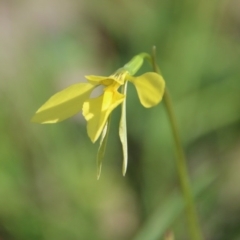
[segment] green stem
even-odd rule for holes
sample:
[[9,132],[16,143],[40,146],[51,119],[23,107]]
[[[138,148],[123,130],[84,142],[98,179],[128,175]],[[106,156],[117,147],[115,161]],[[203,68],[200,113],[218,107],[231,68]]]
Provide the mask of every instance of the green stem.
[[[171,99],[168,90],[166,89],[163,99],[169,119],[172,130],[176,151],[176,163],[181,189],[184,199],[186,206],[186,210],[187,218],[189,229],[189,233],[191,237],[191,240],[203,240],[203,238],[198,219],[193,196],[191,191],[191,187],[187,168],[187,164],[185,154],[181,142],[177,125],[176,119],[174,113]],[[155,72],[160,73],[160,71],[156,63],[155,48],[153,50],[152,64]]]

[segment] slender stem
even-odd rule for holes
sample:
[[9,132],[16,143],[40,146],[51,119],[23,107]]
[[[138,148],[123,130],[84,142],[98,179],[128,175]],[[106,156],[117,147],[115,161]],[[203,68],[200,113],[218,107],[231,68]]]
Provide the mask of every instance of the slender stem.
[[[184,199],[186,206],[186,210],[187,218],[189,229],[189,233],[191,237],[191,240],[203,240],[203,238],[198,219],[193,196],[191,191],[191,187],[187,168],[187,164],[185,154],[181,142],[177,125],[176,119],[175,117],[171,100],[168,90],[166,89],[163,99],[169,119],[172,130],[176,151],[176,163],[181,189]],[[155,72],[160,73],[160,71],[157,65],[155,55],[155,47],[153,50],[152,64]]]
[[170,96],[168,91],[166,88],[165,93],[163,99],[164,101],[170,122],[173,134],[176,150],[176,162],[178,174],[182,192],[185,202],[186,206],[186,210],[189,228],[190,234],[192,240],[199,240],[203,239],[199,224],[197,215],[195,207],[194,200],[191,190],[190,180],[189,179],[186,160],[183,148],[182,149],[180,137],[178,132],[177,125],[173,110]]

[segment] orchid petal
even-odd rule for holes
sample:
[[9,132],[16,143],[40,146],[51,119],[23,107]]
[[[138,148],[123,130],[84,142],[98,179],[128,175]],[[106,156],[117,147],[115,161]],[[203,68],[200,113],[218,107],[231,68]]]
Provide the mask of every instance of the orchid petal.
[[165,86],[165,82],[161,75],[158,74],[153,72],[149,72],[137,77],[132,77],[129,79],[135,86],[141,103],[144,107],[149,108],[154,106],[158,104],[162,99],[164,92]]
[[[92,142],[95,142],[99,137],[102,131],[111,112],[124,100],[125,96],[117,92],[117,91],[109,93],[107,90],[104,94],[96,98],[92,99],[90,99],[84,103],[83,108],[83,115],[87,121],[87,131],[90,138]],[[108,108],[106,108],[106,107],[106,102],[108,106]]]
[[85,76],[86,79],[92,84],[101,84],[107,86],[108,86],[114,83],[115,82],[120,83],[118,84],[123,85],[126,78],[129,74],[129,72],[124,69],[120,69],[113,74],[107,77],[108,76],[99,76],[93,75]]
[[110,77],[105,76],[101,76],[89,75],[90,76],[85,76],[86,79],[92,84],[101,84],[107,86],[113,83],[114,81],[114,79]]
[[89,83],[78,83],[71,86],[59,92],[54,95],[44,104],[40,107],[31,120],[32,122],[43,123],[56,123],[64,120],[72,116],[81,111],[84,102],[88,99],[91,92],[95,86]]

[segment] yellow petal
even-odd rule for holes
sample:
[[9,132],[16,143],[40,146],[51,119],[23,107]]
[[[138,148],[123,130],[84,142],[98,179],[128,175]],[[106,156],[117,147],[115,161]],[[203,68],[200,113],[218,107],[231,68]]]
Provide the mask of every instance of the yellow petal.
[[153,72],[149,72],[137,77],[133,77],[129,80],[135,85],[141,104],[147,108],[152,107],[158,104],[162,99],[164,92],[165,86],[165,82],[161,75],[158,74]]
[[104,111],[105,111],[111,106],[112,102],[112,100],[114,93],[113,91],[105,91],[103,97],[101,110]]
[[84,102],[88,99],[91,92],[96,86],[89,83],[78,83],[71,86],[57,93],[50,98],[45,104],[41,106],[31,120],[32,122],[43,123],[54,123],[62,121],[72,116],[81,111]]
[[92,84],[101,84],[107,86],[111,85],[112,84],[115,82],[120,83],[118,84],[123,85],[127,76],[129,75],[128,71],[127,71],[124,69],[118,69],[115,73],[107,77],[108,76],[97,76],[93,75],[85,76],[86,79]]
[[106,76],[102,76],[88,75],[90,76],[85,76],[86,79],[92,84],[101,84],[107,86],[113,83],[114,79],[111,78]]
[[87,124],[87,131],[90,138],[92,142],[95,142],[99,137],[102,131],[111,112],[122,102],[123,102],[125,96],[116,91],[112,93],[111,101],[107,109],[106,110],[103,106],[105,93],[102,95],[96,98],[92,99],[90,99],[84,103],[83,108],[83,114],[88,123]]

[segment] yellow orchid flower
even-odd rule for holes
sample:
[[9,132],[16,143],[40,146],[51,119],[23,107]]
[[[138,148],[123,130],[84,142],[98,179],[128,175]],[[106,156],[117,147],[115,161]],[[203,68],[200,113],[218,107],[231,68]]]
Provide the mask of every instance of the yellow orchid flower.
[[[159,74],[152,72],[148,72],[140,76],[135,77],[133,76],[141,66],[146,55],[144,53],[136,56],[128,63],[124,67],[119,69],[113,74],[108,77],[100,76],[86,76],[88,82],[75,84],[55,94],[44,104],[39,108],[31,120],[33,122],[45,124],[46,123],[56,123],[64,120],[76,114],[82,110],[83,115],[87,122],[87,132],[92,142],[97,141],[102,132],[102,137],[100,141],[100,145],[98,153],[98,176],[100,175],[102,158],[104,154],[109,127],[108,120],[111,113],[118,105],[122,104],[122,114],[120,122],[119,133],[123,148],[124,161],[123,162],[123,174],[125,175],[127,164],[127,149],[126,126],[126,115],[125,111],[127,82],[131,82],[136,88],[141,104],[147,108],[157,105],[161,100],[164,93],[165,83],[163,79]],[[93,98],[90,97],[92,91],[100,85],[104,86],[103,92],[99,97]],[[122,87],[121,93],[117,92],[120,87]]]

